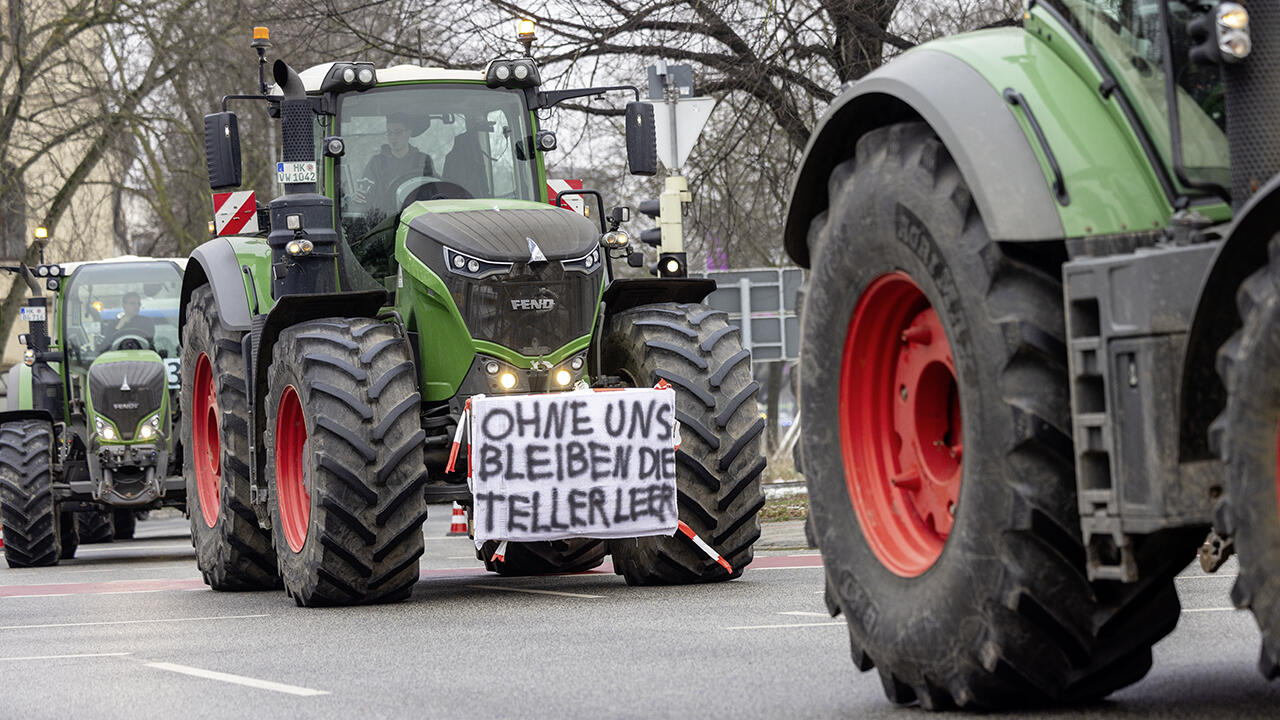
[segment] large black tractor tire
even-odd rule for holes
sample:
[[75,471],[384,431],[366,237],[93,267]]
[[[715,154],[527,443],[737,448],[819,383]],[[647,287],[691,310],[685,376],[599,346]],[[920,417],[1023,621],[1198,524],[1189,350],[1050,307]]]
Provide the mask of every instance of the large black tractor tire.
[[499,544],[496,540],[483,543],[480,551],[486,570],[506,576],[527,576],[549,574],[582,572],[600,566],[608,552],[607,542],[598,539],[586,538],[574,538],[540,542],[529,542],[525,543],[509,542],[501,562],[494,562],[493,555]]
[[115,539],[122,540],[133,539],[135,533],[137,518],[135,512],[130,510],[115,510],[112,515],[112,521]]
[[1280,470],[1277,466],[1278,445],[1277,422],[1280,417],[1280,303],[1280,240],[1271,240],[1268,265],[1245,280],[1237,295],[1237,305],[1244,326],[1218,351],[1217,366],[1228,393],[1227,407],[1211,429],[1211,440],[1226,466],[1225,491],[1214,514],[1217,532],[1232,537],[1239,562],[1239,573],[1231,595],[1235,606],[1252,610],[1263,636],[1258,668],[1268,680],[1280,676]]
[[804,314],[801,362],[805,468],[812,521],[824,559],[829,610],[846,616],[855,666],[864,671],[877,666],[886,694],[893,703],[919,702],[924,708],[996,708],[1092,700],[1139,680],[1151,666],[1151,645],[1172,630],[1181,611],[1171,577],[1191,558],[1195,539],[1181,536],[1174,545],[1154,543],[1138,551],[1142,580],[1129,584],[1087,581],[1074,477],[1061,284],[1055,247],[1006,248],[990,239],[957,166],[936,136],[923,123],[901,123],[872,131],[858,141],[855,157],[838,165],[829,180],[830,209],[815,219],[808,233],[813,262]]
[[205,582],[214,590],[238,591],[280,587],[270,532],[261,528],[250,503],[249,434],[250,423],[247,385],[241,346],[242,333],[223,329],[211,289],[206,284],[192,292],[183,333],[181,403],[184,412],[181,427],[187,506],[197,563]]
[[630,585],[663,585],[721,581],[739,577],[753,558],[753,545],[760,535],[758,513],[765,503],[760,479],[766,463],[762,453],[764,423],[755,401],[759,385],[752,378],[750,354],[742,347],[738,328],[727,323],[727,315],[702,304],[663,303],[637,307],[611,316],[603,338],[602,363],[606,374],[620,376],[628,386],[651,387],[665,379],[674,389],[682,443],[675,453],[677,476],[677,502],[680,519],[727,561],[733,572],[727,571],[682,534],[609,540],[615,569]]
[[87,511],[75,513],[74,521],[78,531],[79,539],[81,544],[95,544],[112,542],[115,537],[112,515],[105,511]]
[[269,495],[277,557],[286,591],[302,606],[343,605],[393,601],[408,598],[419,576],[418,561],[424,550],[422,526],[427,514],[424,492],[426,479],[416,371],[409,346],[398,326],[364,318],[333,318],[302,323],[281,331],[268,373],[266,448]]
[[3,528],[5,558],[10,568],[49,566],[58,564],[61,554],[62,537],[61,519],[52,489],[52,433],[48,423],[32,420],[21,420],[0,424],[0,524]]

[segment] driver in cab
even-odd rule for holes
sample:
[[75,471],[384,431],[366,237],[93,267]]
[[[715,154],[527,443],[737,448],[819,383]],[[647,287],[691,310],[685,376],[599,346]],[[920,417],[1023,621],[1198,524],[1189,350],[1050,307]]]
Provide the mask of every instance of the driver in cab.
[[386,130],[387,143],[382,145],[380,151],[368,161],[354,194],[355,201],[366,203],[372,208],[379,208],[389,212],[394,210],[396,189],[401,182],[420,176],[435,176],[431,157],[409,144],[411,119],[407,114],[393,114],[387,119]]
[[152,343],[155,331],[155,320],[140,314],[141,306],[140,294],[134,292],[129,292],[122,297],[122,311],[114,322],[107,325],[110,331],[107,335],[103,350],[109,349],[115,341],[130,335],[135,335],[146,339],[148,343]]

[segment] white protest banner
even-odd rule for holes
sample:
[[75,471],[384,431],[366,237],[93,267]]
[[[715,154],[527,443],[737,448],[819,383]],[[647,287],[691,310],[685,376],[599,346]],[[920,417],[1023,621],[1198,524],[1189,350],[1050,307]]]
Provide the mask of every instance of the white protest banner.
[[674,534],[677,524],[675,449],[679,442],[674,390],[664,388],[472,398],[469,457],[474,498],[474,532],[477,546],[490,539],[523,542],[580,537],[616,538]]

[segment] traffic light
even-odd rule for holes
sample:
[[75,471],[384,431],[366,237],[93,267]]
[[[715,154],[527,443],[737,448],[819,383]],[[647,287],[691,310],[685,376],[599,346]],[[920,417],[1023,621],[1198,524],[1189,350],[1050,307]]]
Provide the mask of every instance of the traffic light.
[[[640,213],[654,219],[660,223],[660,216],[661,202],[659,198],[655,198],[641,201],[638,207]],[[641,231],[639,238],[642,242],[654,247],[658,247],[661,243],[661,228],[659,224],[659,227],[648,229]]]
[[1201,64],[1214,65],[1239,63],[1253,51],[1249,26],[1249,15],[1244,6],[1236,2],[1220,2],[1213,9],[1188,23],[1188,31],[1193,43],[1189,54],[1192,61]]

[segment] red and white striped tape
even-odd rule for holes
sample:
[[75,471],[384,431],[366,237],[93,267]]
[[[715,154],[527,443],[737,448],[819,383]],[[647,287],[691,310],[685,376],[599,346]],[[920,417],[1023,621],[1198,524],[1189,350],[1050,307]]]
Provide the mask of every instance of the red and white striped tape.
[[678,531],[693,541],[693,543],[725,569],[729,573],[733,572],[731,565],[714,549],[697,535],[684,521],[678,521]]

